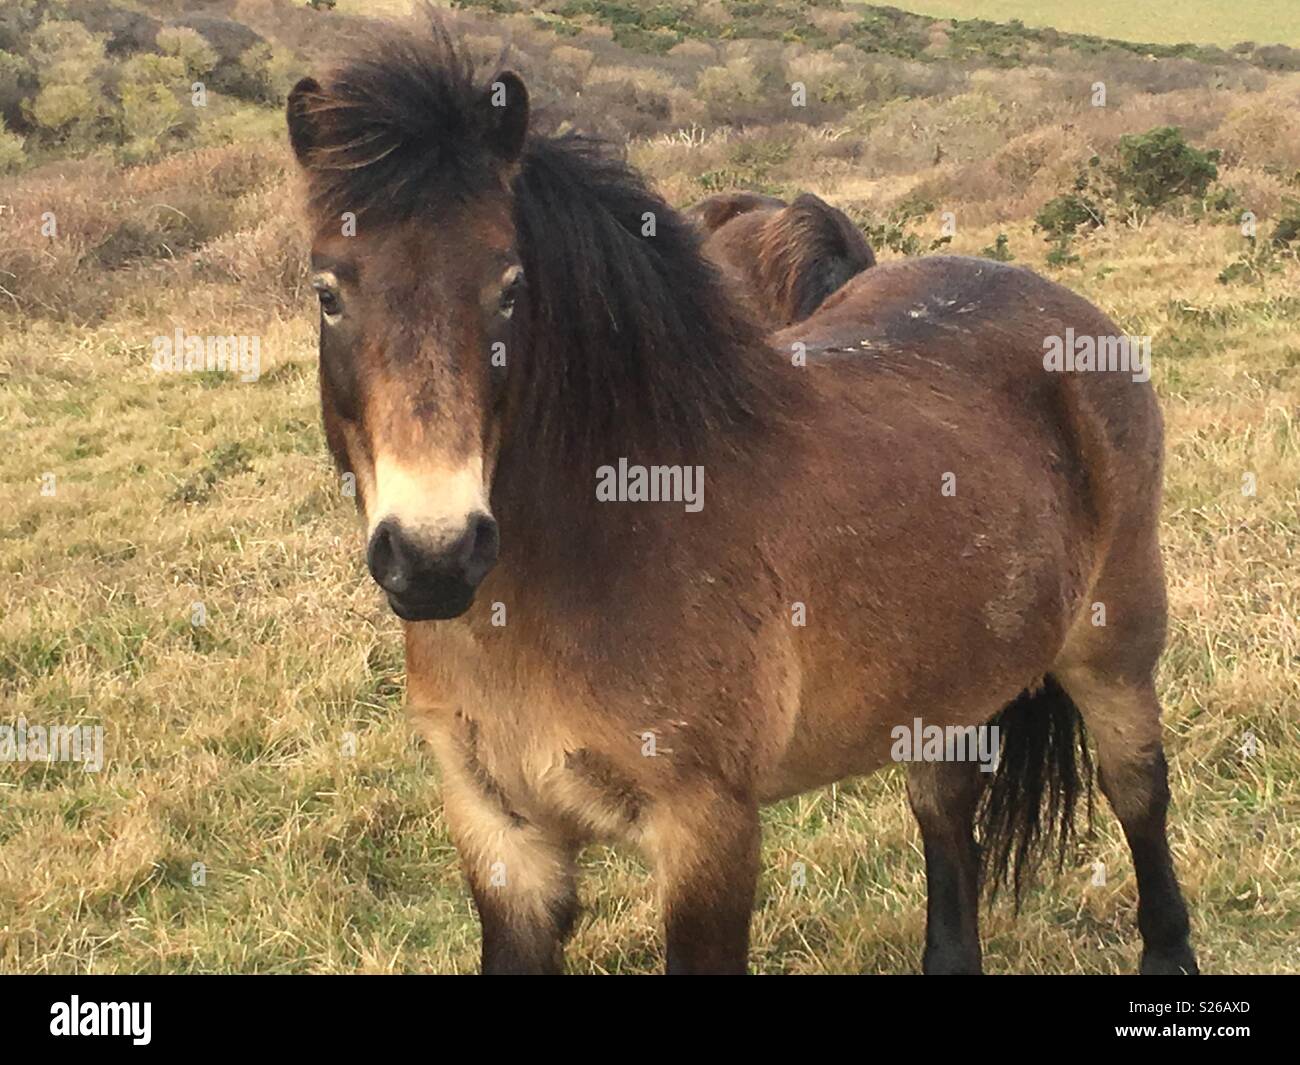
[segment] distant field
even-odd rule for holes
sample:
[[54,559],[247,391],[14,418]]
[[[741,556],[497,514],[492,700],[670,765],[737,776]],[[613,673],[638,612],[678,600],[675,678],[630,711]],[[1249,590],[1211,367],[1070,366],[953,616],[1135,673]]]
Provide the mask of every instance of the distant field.
[[1134,41],[1165,43],[1189,42],[1227,46],[1243,41],[1300,45],[1300,4],[1292,0],[1150,0],[1138,3],[1133,0],[982,0],[904,0],[894,6],[918,13],[949,18],[979,18],[1002,22],[1018,19],[1028,25]]

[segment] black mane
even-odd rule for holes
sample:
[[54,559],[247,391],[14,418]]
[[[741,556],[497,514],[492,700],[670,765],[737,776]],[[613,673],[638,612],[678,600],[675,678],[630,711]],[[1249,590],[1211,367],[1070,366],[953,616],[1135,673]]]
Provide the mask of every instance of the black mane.
[[577,135],[530,138],[516,186],[515,214],[527,285],[522,330],[524,372],[516,376],[526,446],[569,456],[584,455],[597,465],[625,456],[634,461],[672,462],[670,455],[698,454],[709,442],[762,423],[772,398],[763,396],[760,328],[728,295],[714,266],[701,255],[697,230],[646,185],[642,177],[600,143]]
[[480,85],[474,65],[458,47],[439,18],[430,11],[419,31],[399,24],[371,24],[361,31],[354,45],[332,71],[321,91],[308,98],[306,112],[319,140],[309,155],[311,211],[319,218],[336,219],[342,211],[353,211],[359,219],[402,222],[428,213],[438,205],[453,202],[492,179],[493,163],[482,118],[486,85]]

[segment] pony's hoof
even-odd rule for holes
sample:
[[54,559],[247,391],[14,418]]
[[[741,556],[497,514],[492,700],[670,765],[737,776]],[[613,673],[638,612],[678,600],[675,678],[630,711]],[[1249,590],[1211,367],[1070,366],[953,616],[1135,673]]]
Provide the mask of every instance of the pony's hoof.
[[972,956],[962,951],[937,951],[927,950],[924,956],[922,970],[924,975],[982,975],[981,961],[978,955]]
[[1184,944],[1165,951],[1155,950],[1144,952],[1139,972],[1143,975],[1199,975],[1199,969],[1194,954],[1188,945]]

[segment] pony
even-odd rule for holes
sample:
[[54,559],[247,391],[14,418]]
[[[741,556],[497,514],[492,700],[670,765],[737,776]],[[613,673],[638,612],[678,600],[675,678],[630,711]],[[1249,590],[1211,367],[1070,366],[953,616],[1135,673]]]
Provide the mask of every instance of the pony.
[[701,233],[608,146],[574,133],[552,134],[534,122],[524,81],[508,69],[482,78],[435,14],[414,29],[391,25],[366,34],[326,73],[297,83],[287,101],[288,136],[302,172],[320,314],[320,395],[326,442],[339,468],[354,475],[370,573],[404,626],[408,715],[439,761],[444,812],[482,928],[482,972],[558,972],[577,914],[576,855],[600,839],[638,848],[654,871],[668,973],[744,972],[761,853],[759,806],[895,763],[899,728],[1002,729],[996,772],[969,758],[910,761],[907,792],[923,836],[928,894],[925,972],[978,972],[980,884],[1014,886],[1053,847],[1061,862],[1089,776],[1082,729],[1094,739],[1101,786],[1127,835],[1137,873],[1143,972],[1195,972],[1188,920],[1165,836],[1168,792],[1154,677],[1167,617],[1158,540],[1163,430],[1152,387],[1124,372],[1051,372],[1041,356],[1048,337],[1115,335],[1116,325],[1084,299],[1021,268],[948,256],[886,264],[859,273],[803,321],[771,334],[701,249]]
[[708,234],[703,246],[704,254],[736,278],[744,290],[753,297],[753,310],[764,326],[775,331],[809,317],[829,296],[855,275],[876,264],[874,252],[854,223],[842,212],[810,193],[800,194],[792,203],[752,192],[733,192],[707,197],[686,214]]

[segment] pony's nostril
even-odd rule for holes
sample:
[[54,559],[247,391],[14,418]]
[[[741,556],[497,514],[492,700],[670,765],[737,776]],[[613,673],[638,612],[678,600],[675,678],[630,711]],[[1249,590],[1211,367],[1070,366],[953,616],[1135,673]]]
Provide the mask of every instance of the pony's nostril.
[[398,540],[400,533],[393,522],[385,520],[379,524],[372,535],[367,552],[367,564],[373,578],[385,590],[399,594],[405,590],[409,580],[409,575],[400,555]]
[[465,557],[466,577],[475,583],[483,578],[496,562],[499,549],[499,532],[497,522],[487,514],[479,514],[471,518],[468,534],[465,541],[468,551]]
[[499,543],[497,524],[489,515],[475,514],[469,518],[464,533],[451,545],[434,550],[407,535],[395,519],[386,519],[376,526],[367,548],[367,564],[374,579],[386,592],[399,597],[427,597],[444,593],[448,587],[476,586],[496,562]]

